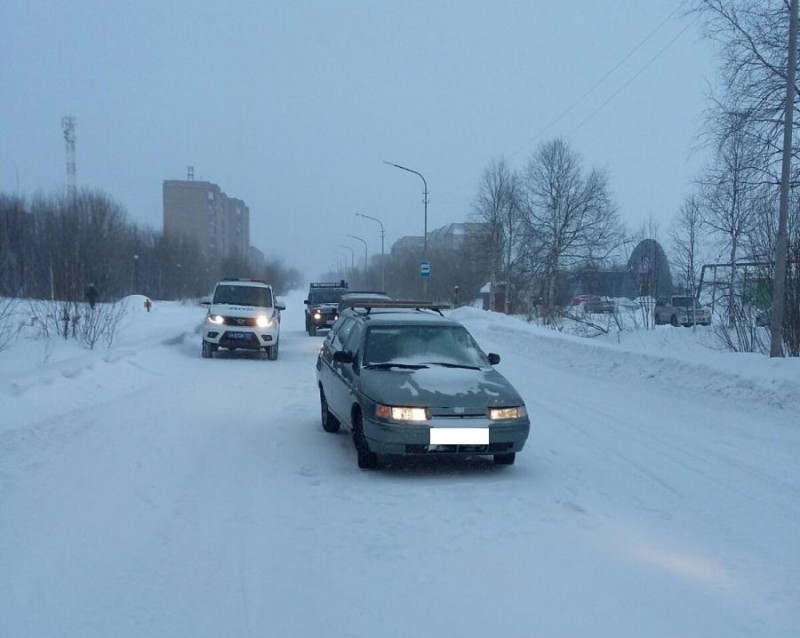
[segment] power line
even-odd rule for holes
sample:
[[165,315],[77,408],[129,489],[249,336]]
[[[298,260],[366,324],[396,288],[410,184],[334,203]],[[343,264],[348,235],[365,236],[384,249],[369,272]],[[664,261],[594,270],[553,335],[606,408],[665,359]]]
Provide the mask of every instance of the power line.
[[509,155],[509,159],[514,157],[531,144],[542,136],[569,113],[587,97],[597,89],[611,75],[629,59],[663,27],[668,22],[681,10],[679,6],[665,18],[655,27],[637,44],[630,50],[611,68],[587,90],[564,110],[554,119],[549,122],[541,131],[529,139],[516,150]]
[[590,119],[606,106],[643,73],[648,68],[668,49],[696,22],[692,22],[688,24],[677,34],[660,50],[636,73],[605,101],[597,107],[587,116],[573,129],[567,135],[568,138],[578,130]]

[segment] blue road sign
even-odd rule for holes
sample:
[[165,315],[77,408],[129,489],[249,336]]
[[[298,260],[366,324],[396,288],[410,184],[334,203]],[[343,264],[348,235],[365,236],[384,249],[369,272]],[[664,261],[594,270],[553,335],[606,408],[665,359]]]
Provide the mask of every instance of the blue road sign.
[[430,277],[431,271],[431,266],[429,261],[425,260],[420,262],[420,275],[422,278],[426,278]]

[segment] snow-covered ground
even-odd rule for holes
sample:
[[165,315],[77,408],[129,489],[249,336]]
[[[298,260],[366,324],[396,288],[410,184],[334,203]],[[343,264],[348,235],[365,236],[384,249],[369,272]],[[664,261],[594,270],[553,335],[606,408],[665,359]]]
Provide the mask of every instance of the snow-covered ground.
[[88,351],[71,342],[18,340],[0,355],[0,638],[347,636],[787,637],[800,635],[800,362],[710,350],[709,332],[667,327],[588,340],[534,327],[516,318],[464,308],[453,311],[486,350],[502,354],[498,368],[521,390],[532,419],[532,435],[514,467],[497,467],[486,458],[463,462],[428,459],[395,462],[374,472],[359,472],[348,435],[321,431],[313,363],[322,338],[304,335],[302,292],[286,296],[280,358],[273,362],[238,356],[201,360],[198,328],[204,312],[201,307],[157,302],[150,314],[134,305],[112,348]]

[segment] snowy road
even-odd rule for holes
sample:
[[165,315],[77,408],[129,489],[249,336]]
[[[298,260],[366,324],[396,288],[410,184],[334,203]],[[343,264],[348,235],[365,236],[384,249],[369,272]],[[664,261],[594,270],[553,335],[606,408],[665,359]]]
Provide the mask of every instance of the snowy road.
[[302,333],[302,302],[288,297],[278,362],[236,357],[201,360],[195,327],[203,311],[179,306],[140,316],[114,353],[28,367],[13,378],[0,367],[0,400],[10,420],[0,426],[0,637],[400,636],[787,637],[800,634],[800,462],[800,426],[791,402],[800,380],[770,386],[773,398],[786,394],[784,406],[756,404],[731,392],[710,392],[660,383],[636,356],[625,370],[575,339],[558,341],[509,318],[457,310],[484,349],[502,354],[500,369],[521,391],[531,415],[532,435],[514,467],[498,467],[483,458],[468,462],[420,460],[398,462],[374,472],[359,472],[349,437],[324,433],[320,427],[313,364],[321,339]]

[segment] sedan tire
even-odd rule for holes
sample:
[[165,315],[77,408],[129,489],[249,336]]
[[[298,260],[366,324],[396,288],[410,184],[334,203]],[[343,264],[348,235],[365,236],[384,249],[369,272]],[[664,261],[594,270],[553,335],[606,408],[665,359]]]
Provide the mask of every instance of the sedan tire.
[[377,454],[370,451],[368,443],[363,433],[362,418],[360,412],[354,412],[352,419],[354,444],[357,452],[357,461],[359,469],[371,470],[377,468]]
[[493,459],[495,464],[502,465],[513,465],[515,461],[516,453],[508,453],[506,454],[498,454],[494,455]]
[[323,429],[327,432],[332,433],[338,432],[340,428],[340,421],[330,413],[324,392],[321,387],[320,390],[321,420]]

